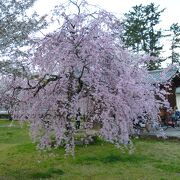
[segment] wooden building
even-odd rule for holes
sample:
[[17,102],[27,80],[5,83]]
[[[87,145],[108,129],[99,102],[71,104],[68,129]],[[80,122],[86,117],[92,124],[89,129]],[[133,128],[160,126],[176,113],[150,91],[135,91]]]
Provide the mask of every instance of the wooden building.
[[[178,69],[176,68],[170,68],[172,69],[162,70],[157,70],[151,71],[149,72],[151,76],[149,80],[150,80],[151,83],[156,84],[154,83],[158,83],[162,86],[161,87],[165,89],[169,94],[166,95],[166,97],[168,100],[172,109],[174,109],[176,106],[180,111],[180,73]],[[168,88],[165,86],[170,83],[170,87]]]

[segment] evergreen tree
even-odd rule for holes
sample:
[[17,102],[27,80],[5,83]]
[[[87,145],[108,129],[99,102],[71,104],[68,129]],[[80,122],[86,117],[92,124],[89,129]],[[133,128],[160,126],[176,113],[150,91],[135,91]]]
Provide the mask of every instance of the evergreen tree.
[[159,68],[160,66],[161,61],[159,56],[163,46],[162,45],[161,46],[159,41],[162,36],[162,31],[161,29],[157,30],[156,26],[159,24],[160,20],[160,16],[164,9],[163,10],[159,10],[159,6],[155,6],[155,5],[156,4],[152,3],[151,4],[144,6],[142,4],[137,6],[134,6],[132,10],[125,14],[125,19],[123,23],[124,31],[123,38],[122,38],[125,43],[126,47],[128,47],[135,52],[143,54],[149,54],[149,55],[154,57],[158,57],[158,61],[154,61],[147,64],[148,69],[150,69],[150,70]]
[[178,23],[173,23],[170,28],[171,34],[172,32],[171,39],[171,49],[170,47],[171,52],[171,56],[169,57],[171,60],[172,64],[176,63],[180,64],[180,53],[178,51],[180,47],[180,25],[179,27]]
[[122,38],[125,43],[125,46],[129,48],[135,52],[139,53],[142,49],[142,41],[144,38],[143,39],[145,28],[146,28],[145,25],[144,17],[142,9],[144,8],[142,7],[144,6],[141,5],[133,7],[133,11],[130,12],[125,14],[125,20],[123,23],[124,30],[125,30],[123,34]]

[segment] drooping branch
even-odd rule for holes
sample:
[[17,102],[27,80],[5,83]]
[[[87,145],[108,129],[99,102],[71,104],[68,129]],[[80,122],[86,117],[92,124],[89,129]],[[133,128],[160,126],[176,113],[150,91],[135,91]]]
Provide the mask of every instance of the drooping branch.
[[[24,119],[30,122],[32,135],[35,140],[39,141],[40,148],[51,147],[52,144],[57,147],[63,144],[68,152],[72,152],[75,144],[74,139],[77,132],[74,121],[79,111],[84,118],[81,129],[90,130],[93,126],[94,122],[101,122],[101,127],[99,132],[103,138],[117,145],[128,144],[133,125],[133,120],[145,113],[151,118],[152,125],[156,121],[157,115],[161,104],[156,101],[155,97],[160,91],[156,93],[152,92],[153,86],[146,80],[149,72],[141,65],[143,60],[134,56],[125,50],[117,31],[121,32],[116,23],[119,22],[116,17],[102,10],[95,13],[88,12],[84,6],[78,6],[78,8],[85,8],[81,10],[77,14],[73,14],[60,13],[60,17],[63,18],[63,25],[56,31],[48,35],[40,41],[35,50],[34,57],[28,59],[29,67],[38,73],[38,75],[18,76],[11,79],[6,78],[8,86],[7,97],[13,94],[13,98],[19,102],[13,106],[14,117],[24,121]],[[75,1],[71,1],[71,4],[76,6]],[[69,12],[64,9],[61,12]],[[12,87],[12,90],[8,87]]]

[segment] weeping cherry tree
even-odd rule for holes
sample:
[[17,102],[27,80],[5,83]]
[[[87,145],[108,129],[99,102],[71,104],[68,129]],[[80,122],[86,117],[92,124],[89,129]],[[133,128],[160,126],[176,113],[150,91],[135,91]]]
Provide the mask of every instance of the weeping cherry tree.
[[[1,100],[5,101],[13,101],[13,106],[11,106],[11,111],[13,118],[30,123],[30,130],[33,140],[38,143],[40,149],[55,147],[64,146],[67,153],[74,154],[75,138],[78,132],[75,127],[75,118],[79,110],[83,116],[82,129],[86,132],[93,128],[94,122],[99,122],[101,126],[99,133],[101,137],[117,146],[129,143],[131,134],[133,133],[133,121],[139,122],[138,117],[148,115],[149,118],[143,119],[153,124],[157,124],[157,117],[160,107],[164,100],[164,92],[160,91],[157,87],[148,82],[148,72],[144,65],[148,58],[133,55],[123,48],[123,44],[119,35],[122,31],[119,21],[114,15],[101,9],[93,8],[84,1],[78,4],[74,1],[70,1],[67,8],[66,4],[57,6],[53,18],[58,20],[59,24],[59,28],[55,31],[46,35],[44,38],[40,39],[33,49],[34,54],[33,57],[23,60],[30,72],[15,76],[9,74],[2,77],[6,87],[1,90]],[[158,96],[161,98],[154,98]]]

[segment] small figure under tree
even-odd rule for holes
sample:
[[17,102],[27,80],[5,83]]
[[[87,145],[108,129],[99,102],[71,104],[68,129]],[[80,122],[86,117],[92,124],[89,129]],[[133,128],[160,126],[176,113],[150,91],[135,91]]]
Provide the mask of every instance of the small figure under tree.
[[80,129],[81,117],[80,109],[78,109],[78,111],[76,115],[76,130]]

